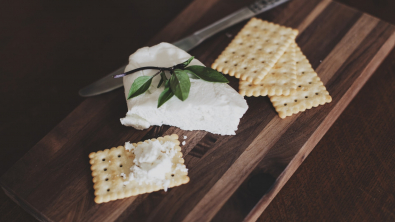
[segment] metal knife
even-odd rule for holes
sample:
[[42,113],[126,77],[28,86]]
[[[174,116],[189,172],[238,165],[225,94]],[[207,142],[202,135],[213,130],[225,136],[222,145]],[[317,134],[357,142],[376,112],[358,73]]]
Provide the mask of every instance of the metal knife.
[[[185,38],[173,43],[176,46],[186,51],[188,51],[192,49],[208,38],[221,31],[231,26],[256,15],[271,9],[279,5],[288,1],[289,0],[258,0],[250,5],[241,9],[206,27]],[[123,86],[123,78],[119,78],[115,79],[111,76],[123,73],[125,69],[126,65],[119,68],[113,72],[91,84],[83,88],[79,91],[79,95],[85,97],[93,96],[105,93],[116,89]]]

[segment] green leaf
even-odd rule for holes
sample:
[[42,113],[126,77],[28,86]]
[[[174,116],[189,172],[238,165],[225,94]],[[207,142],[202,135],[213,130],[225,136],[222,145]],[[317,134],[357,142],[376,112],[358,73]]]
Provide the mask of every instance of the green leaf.
[[168,80],[166,76],[164,71],[162,71],[160,75],[161,75],[161,76],[164,80],[164,81]]
[[181,100],[183,101],[187,99],[189,94],[191,84],[187,73],[185,70],[175,69],[174,72],[171,77],[170,80],[169,84],[171,89],[175,95],[176,96]]
[[162,71],[160,74],[161,78],[157,87],[158,89],[162,84],[163,83],[167,80],[167,78],[164,72]]
[[191,57],[186,61],[182,63],[180,64],[182,64],[184,68],[190,64],[190,63],[194,58],[194,56]]
[[[171,90],[169,86],[169,84],[166,85],[168,85],[160,95],[158,101],[157,109],[158,108],[161,106],[170,99],[174,96],[174,94]],[[166,83],[167,83],[170,81],[168,80]]]
[[170,80],[167,80],[165,83],[165,88],[170,88]]
[[187,73],[190,73],[196,76],[201,79],[206,81],[211,82],[228,83],[229,81],[220,73],[213,69],[207,67],[195,65],[194,66],[190,66],[185,69],[185,71],[190,71]]
[[126,99],[130,99],[139,95],[147,91],[151,84],[153,76],[141,76],[136,79],[135,80],[131,86],[130,90],[129,91],[128,98]]

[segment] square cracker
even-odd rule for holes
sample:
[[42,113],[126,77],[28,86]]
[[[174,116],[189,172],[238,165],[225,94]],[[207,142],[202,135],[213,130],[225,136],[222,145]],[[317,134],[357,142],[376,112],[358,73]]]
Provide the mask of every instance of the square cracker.
[[277,62],[274,66],[269,72],[260,82],[256,84],[243,80],[239,80],[239,93],[243,96],[263,96],[270,95],[268,96],[281,95],[288,95],[296,90],[296,66],[295,53],[296,43],[291,43],[291,44]]
[[255,18],[252,18],[237,35],[212,65],[212,68],[229,75],[254,83],[260,82],[283,54],[288,47],[295,39],[298,33],[298,30],[293,29],[282,26]]
[[[95,203],[101,203],[114,200],[151,192],[164,189],[163,185],[149,184],[144,183],[140,184],[134,181],[124,184],[125,181],[128,181],[130,169],[133,165],[134,155],[132,151],[125,150],[124,146],[118,146],[118,147],[90,153],[89,155],[94,185]],[[178,135],[174,134],[173,135],[156,138],[162,143],[170,141],[176,144],[174,148],[177,151],[172,161],[173,163],[173,168],[172,172],[167,174],[165,178],[170,179],[169,188],[181,185],[189,182],[189,178],[186,171],[175,166],[178,164],[182,164],[182,168],[186,170],[182,156],[181,149],[179,145]],[[149,142],[147,141],[136,143],[132,143],[135,147],[140,144]],[[155,141],[157,139],[151,139],[151,141]]]
[[322,82],[301,50],[297,45],[295,52],[296,63],[297,87],[295,91],[291,94],[287,96],[269,96],[270,100],[281,118],[284,118],[313,107],[316,107],[332,101],[332,99]]

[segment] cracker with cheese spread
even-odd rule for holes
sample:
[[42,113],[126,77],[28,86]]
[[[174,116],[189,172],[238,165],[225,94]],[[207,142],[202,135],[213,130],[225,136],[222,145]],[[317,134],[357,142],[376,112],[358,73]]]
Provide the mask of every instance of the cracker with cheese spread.
[[125,147],[120,146],[105,150],[91,153],[89,155],[94,185],[95,203],[101,203],[137,195],[139,194],[148,193],[181,185],[189,182],[188,172],[185,166],[181,151],[180,143],[178,139],[178,135],[174,134],[173,135],[161,137],[137,143],[125,143]]

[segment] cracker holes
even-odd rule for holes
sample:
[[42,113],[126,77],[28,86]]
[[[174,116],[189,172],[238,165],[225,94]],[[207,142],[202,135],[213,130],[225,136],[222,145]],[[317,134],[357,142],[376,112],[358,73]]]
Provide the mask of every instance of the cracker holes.
[[119,167],[123,167],[122,163]]
[[250,87],[253,85],[251,84],[247,85]]
[[110,179],[106,178],[105,181],[108,181]]
[[297,86],[301,88],[301,85]]
[[242,41],[241,43],[240,41],[239,45],[243,45]]
[[312,82],[309,82],[309,84],[312,84]]
[[237,52],[233,51],[232,54],[235,54]]
[[272,54],[272,51],[270,51],[269,54]]
[[174,177],[174,174],[171,174],[172,177]]
[[308,98],[308,96],[305,96],[305,98]]
[[319,93],[315,93],[315,95],[319,95]]
[[297,102],[296,98],[294,101],[295,102]]
[[104,171],[107,171],[107,168],[104,168]]
[[247,67],[244,67],[244,70],[247,70]]
[[224,61],[224,63],[228,63],[228,61]]
[[118,155],[118,158],[122,157],[120,156],[122,155]]
[[259,85],[262,86],[264,86],[264,84]]
[[305,72],[302,72],[302,74],[305,74]]
[[285,103],[284,106],[287,106],[287,103]]
[[110,192],[110,189],[107,189],[107,192]]
[[237,63],[233,65],[235,66],[239,65],[237,64]]
[[265,61],[261,61],[261,63],[265,63]]
[[255,60],[255,58],[251,58],[251,60]]
[[105,158],[103,158],[102,161],[105,161]]
[[256,69],[254,72],[253,70],[253,73],[257,73]]
[[241,57],[245,57],[244,53],[242,56],[241,54]]

